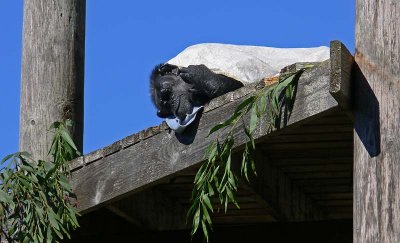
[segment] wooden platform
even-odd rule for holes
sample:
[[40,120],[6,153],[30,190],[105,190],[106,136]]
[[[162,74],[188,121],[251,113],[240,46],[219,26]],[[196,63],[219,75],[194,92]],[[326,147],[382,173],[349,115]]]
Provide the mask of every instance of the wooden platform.
[[[351,91],[350,76],[353,58],[340,42],[332,42],[330,59],[303,73],[298,83],[296,98],[292,114],[286,127],[269,133],[263,124],[258,127],[255,134],[257,144],[256,161],[258,175],[250,184],[242,182],[238,194],[240,210],[231,205],[227,214],[216,212],[213,216],[213,220],[216,225],[250,225],[269,222],[294,222],[352,218],[353,172],[353,125],[351,113]],[[186,137],[177,137],[163,124],[130,136],[111,145],[74,160],[72,178],[73,187],[78,199],[78,210],[84,214],[89,213],[103,207],[139,228],[154,230],[178,230],[187,228],[185,217],[190,198],[195,173],[202,162],[205,148],[216,136],[206,136],[213,125],[226,120],[238,104],[254,91],[261,88],[261,84],[253,84],[213,100],[205,109],[199,122]],[[246,139],[240,128],[234,132],[236,142],[234,147],[238,156]],[[221,137],[227,131],[221,131]]]

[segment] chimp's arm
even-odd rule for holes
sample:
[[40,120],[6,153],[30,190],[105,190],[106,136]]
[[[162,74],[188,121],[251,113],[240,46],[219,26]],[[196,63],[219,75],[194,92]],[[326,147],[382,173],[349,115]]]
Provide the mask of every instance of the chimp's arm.
[[204,65],[190,65],[186,68],[184,67],[179,69],[179,75],[184,81],[189,83],[193,85],[193,88],[189,90],[190,92],[204,96],[206,96],[208,100],[210,100],[226,93],[237,89],[243,86],[242,83],[234,79],[221,74],[217,74],[213,72],[208,68]]

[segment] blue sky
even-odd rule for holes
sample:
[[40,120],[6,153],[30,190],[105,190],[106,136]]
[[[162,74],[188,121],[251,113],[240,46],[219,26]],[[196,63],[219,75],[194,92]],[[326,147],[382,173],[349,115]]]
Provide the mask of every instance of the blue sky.
[[[276,1],[261,0],[231,1],[206,0],[198,1],[143,1],[121,0],[117,1],[95,0],[87,0],[85,82],[85,112],[84,153],[100,148],[124,137],[161,122],[155,115],[155,110],[150,101],[148,81],[149,73],[155,64],[167,61],[186,47],[194,44],[207,42],[280,47],[307,47],[329,45],[330,40],[338,39],[345,43],[350,50],[354,53],[354,1],[344,0],[327,1],[315,0],[300,1],[296,0]],[[20,70],[23,4],[23,0],[1,0],[0,6],[0,158],[18,150],[19,107]]]

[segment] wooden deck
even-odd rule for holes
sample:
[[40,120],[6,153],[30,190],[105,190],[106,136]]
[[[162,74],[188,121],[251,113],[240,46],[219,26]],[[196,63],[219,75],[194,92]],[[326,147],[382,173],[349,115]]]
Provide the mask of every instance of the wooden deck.
[[[252,184],[242,183],[238,192],[238,200],[241,210],[231,207],[226,214],[218,212],[213,215],[213,222],[218,225],[241,225],[280,221],[284,222],[309,221],[352,218],[353,192],[353,125],[351,113],[351,89],[350,76],[353,59],[341,42],[331,42],[331,59],[324,62],[303,73],[298,83],[295,103],[287,127],[268,133],[262,123],[257,129],[255,135],[257,144],[256,157],[258,176],[252,180]],[[216,136],[206,136],[213,125],[226,120],[238,104],[250,94],[261,87],[261,84],[253,84],[213,100],[205,109],[199,122],[192,129],[192,135],[178,138],[163,124],[130,136],[102,149],[92,152],[73,161],[72,184],[78,200],[78,210],[84,214],[104,207],[132,224],[141,228],[156,230],[177,230],[187,228],[185,217],[190,198],[195,172],[202,162],[205,149]],[[234,130],[236,155],[239,154],[246,139],[241,129]],[[223,136],[225,130],[218,135]]]

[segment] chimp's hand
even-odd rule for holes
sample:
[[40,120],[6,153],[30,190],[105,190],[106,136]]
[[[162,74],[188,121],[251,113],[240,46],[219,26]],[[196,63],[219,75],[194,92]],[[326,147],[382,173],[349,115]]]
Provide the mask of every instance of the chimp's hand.
[[189,65],[187,68],[183,67],[179,69],[179,75],[184,81],[193,85],[193,87],[190,92],[204,95],[210,99],[217,97],[225,93],[229,92],[238,88],[242,86],[242,83],[234,79],[228,77],[221,74],[217,74],[212,71],[204,65],[202,64],[200,65]]

